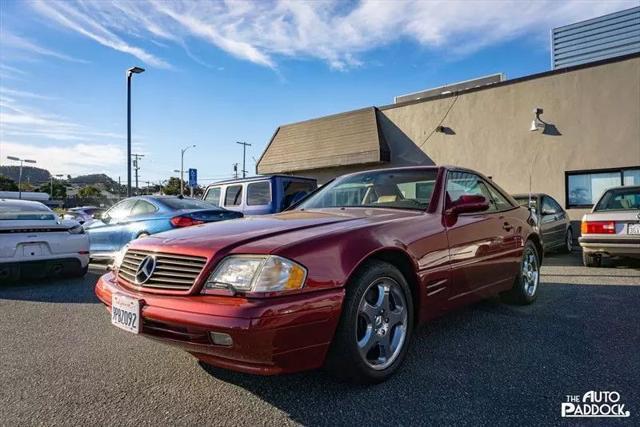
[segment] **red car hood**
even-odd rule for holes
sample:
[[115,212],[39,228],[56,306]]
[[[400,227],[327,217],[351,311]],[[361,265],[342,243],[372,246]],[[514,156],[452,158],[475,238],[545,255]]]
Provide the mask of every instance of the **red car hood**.
[[222,249],[229,250],[257,240],[269,238],[287,233],[291,234],[289,241],[296,242],[296,232],[308,238],[312,230],[320,233],[329,226],[333,229],[337,227],[352,228],[363,225],[387,221],[405,217],[412,217],[423,213],[419,211],[388,209],[350,208],[345,210],[339,209],[327,209],[308,211],[292,211],[273,215],[259,216],[199,225],[160,233],[131,243],[132,248],[187,255],[202,256],[209,258]]

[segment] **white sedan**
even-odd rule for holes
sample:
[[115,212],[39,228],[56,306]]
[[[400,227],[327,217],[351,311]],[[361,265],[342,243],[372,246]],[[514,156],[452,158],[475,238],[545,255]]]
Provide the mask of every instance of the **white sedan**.
[[584,215],[581,226],[581,236],[579,241],[583,251],[583,264],[588,267],[597,267],[601,265],[603,257],[627,257],[640,259],[640,186],[625,186],[607,189],[589,214]]
[[89,240],[81,225],[75,221],[62,220],[43,203],[21,200],[0,199],[0,281],[15,280],[22,278],[39,278],[60,276],[73,277],[83,276],[87,272],[89,260]]

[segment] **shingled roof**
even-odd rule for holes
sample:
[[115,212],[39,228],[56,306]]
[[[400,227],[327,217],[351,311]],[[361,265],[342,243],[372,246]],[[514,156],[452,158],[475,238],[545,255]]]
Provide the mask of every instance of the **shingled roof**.
[[378,125],[378,110],[374,107],[362,109],[287,125],[279,126],[257,164],[257,174],[266,174],[281,173],[357,164],[372,164],[389,161],[389,150]]

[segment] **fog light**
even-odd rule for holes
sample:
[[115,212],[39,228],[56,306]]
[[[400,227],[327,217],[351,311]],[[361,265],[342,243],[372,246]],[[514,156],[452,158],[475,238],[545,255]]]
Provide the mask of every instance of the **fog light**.
[[233,342],[231,336],[225,333],[215,332],[210,332],[210,336],[212,340],[215,345],[230,346],[232,346]]

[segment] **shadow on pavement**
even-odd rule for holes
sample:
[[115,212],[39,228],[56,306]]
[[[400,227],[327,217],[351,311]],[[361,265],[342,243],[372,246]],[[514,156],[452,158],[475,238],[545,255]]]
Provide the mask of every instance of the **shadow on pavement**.
[[272,377],[258,377],[205,366],[208,373],[218,379],[246,389],[261,399],[288,413],[292,419],[305,425],[344,425],[485,424],[489,423],[533,425],[560,423],[560,405],[568,394],[579,394],[591,390],[617,390],[629,407],[638,408],[640,403],[640,361],[637,357],[637,344],[640,340],[639,321],[640,286],[618,286],[542,284],[538,300],[530,306],[509,306],[492,299],[450,314],[418,329],[402,368],[388,383],[367,387],[337,383],[322,371]]
[[99,277],[103,273],[102,269],[91,266],[89,271],[83,278],[62,278],[53,280],[49,279],[36,280],[24,282],[0,284],[0,300],[33,301],[37,302],[60,303],[98,303],[99,301],[94,293],[94,287]]
[[[571,254],[551,253],[546,255],[543,261],[543,266],[564,267],[583,267],[582,256],[581,250],[574,250]],[[605,258],[603,261],[603,268],[620,269],[632,269],[636,270],[640,269],[640,260],[629,258],[613,258],[609,259]]]

